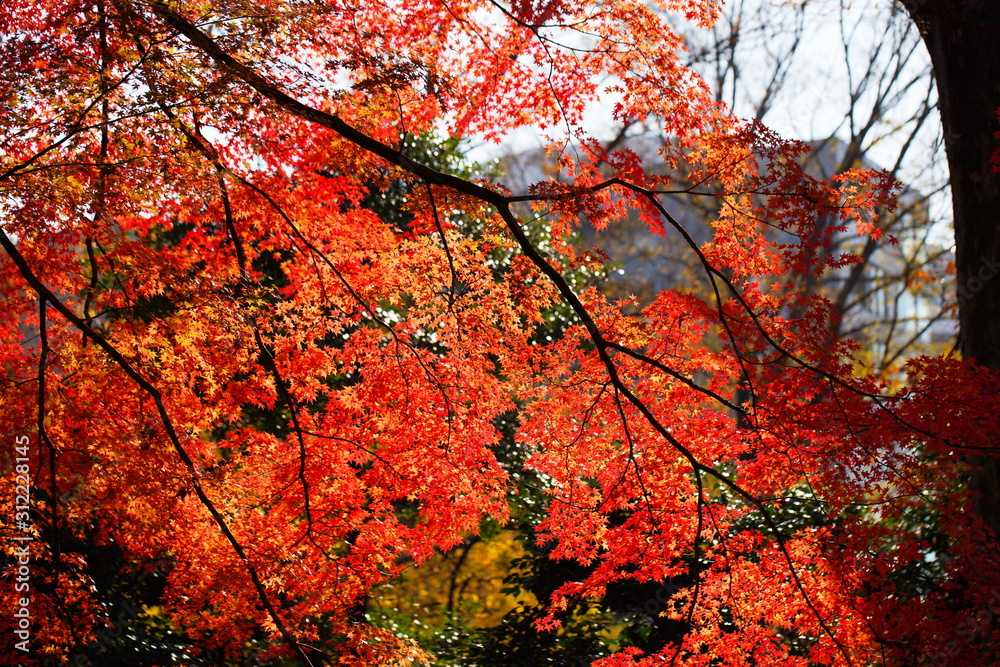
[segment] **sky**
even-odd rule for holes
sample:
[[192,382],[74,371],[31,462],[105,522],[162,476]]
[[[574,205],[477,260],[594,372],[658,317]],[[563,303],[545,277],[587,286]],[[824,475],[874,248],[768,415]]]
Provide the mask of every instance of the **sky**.
[[[936,109],[928,114],[920,131],[911,137],[913,119],[927,103],[937,100],[931,84],[929,58],[916,30],[896,2],[849,2],[845,0],[730,0],[713,31],[676,21],[677,29],[689,39],[691,47],[687,55],[693,66],[739,115],[753,118],[776,71],[783,81],[771,98],[763,122],[785,137],[809,141],[835,136],[845,140],[851,136],[851,124],[857,129],[867,124],[878,99],[882,104],[865,141],[869,158],[880,167],[892,168],[899,159],[902,147],[909,145],[897,173],[904,183],[926,193],[941,189],[947,180],[947,165],[940,141],[941,129]],[[544,142],[528,129],[513,134],[500,146],[480,144],[471,151],[474,158],[485,162],[500,155],[540,147]],[[608,122],[613,99],[592,107],[585,118],[586,129],[606,139],[616,131]],[[932,218],[939,223],[938,241],[950,244],[950,201],[945,191],[932,199]],[[739,38],[728,70],[712,57],[718,43],[726,43],[738,25]]]

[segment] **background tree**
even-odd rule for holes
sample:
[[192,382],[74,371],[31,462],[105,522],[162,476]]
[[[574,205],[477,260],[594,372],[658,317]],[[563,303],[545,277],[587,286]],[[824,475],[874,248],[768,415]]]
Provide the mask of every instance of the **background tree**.
[[[997,3],[988,1],[966,2],[933,1],[915,2],[903,0],[904,5],[921,33],[932,61],[940,99],[939,107],[950,173],[954,217],[961,352],[965,356],[991,368],[1000,367],[1000,282],[996,281],[996,256],[1000,249],[1000,230],[994,213],[1000,203],[1000,185],[992,172],[990,159],[995,148],[996,104],[1000,91],[1000,55],[995,45],[1000,30]],[[1000,534],[1000,469],[990,456],[973,456],[973,485],[978,496],[977,512],[991,529],[994,537]]]
[[[879,230],[896,244],[837,232],[822,253],[831,258],[848,252],[858,259],[850,267],[827,273],[802,288],[826,296],[841,314],[831,335],[856,340],[863,349],[861,358],[887,377],[893,377],[910,357],[948,352],[953,345],[954,294],[949,271],[952,260],[949,216],[944,215],[947,191],[947,173],[937,119],[934,80],[916,27],[899,4],[862,5],[837,2],[771,3],[745,0],[726,4],[709,32],[691,25],[685,32],[688,51],[685,61],[702,75],[718,99],[739,115],[761,121],[811,145],[802,163],[810,173],[826,180],[856,167],[883,168],[904,185],[896,208],[880,212]],[[585,237],[622,264],[622,272],[611,277],[617,295],[636,294],[640,303],[649,303],[661,288],[679,286],[700,290],[696,263],[670,231],[661,239],[650,238],[637,218]],[[675,214],[694,238],[704,241],[711,235],[707,223],[719,214],[719,201],[711,197],[694,197]],[[650,157],[670,138],[647,130],[642,123],[626,123],[611,142]],[[827,216],[825,225],[838,226],[837,216]]]

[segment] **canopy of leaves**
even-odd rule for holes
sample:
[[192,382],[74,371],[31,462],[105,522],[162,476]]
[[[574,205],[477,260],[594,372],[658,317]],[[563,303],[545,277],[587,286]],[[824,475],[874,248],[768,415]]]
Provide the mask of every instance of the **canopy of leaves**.
[[[545,606],[529,620],[548,651],[572,650],[603,665],[908,665],[937,659],[967,664],[995,646],[996,545],[968,510],[965,454],[994,452],[998,424],[997,377],[966,362],[943,358],[914,359],[905,388],[891,392],[855,360],[856,345],[831,339],[833,308],[789,276],[821,276],[853,261],[823,252],[837,233],[880,234],[878,211],[893,205],[894,181],[883,173],[854,169],[822,182],[798,166],[806,148],[731,114],[681,62],[675,18],[710,25],[718,9],[711,0],[569,2],[205,0],[9,0],[0,5],[0,246],[2,394],[5,480],[31,476],[30,516],[5,527],[9,555],[31,535],[30,659],[53,664],[110,646],[108,628],[119,623],[99,560],[116,553],[152,591],[131,608],[175,662],[239,660],[250,645],[263,647],[253,659],[319,664],[406,664],[433,659],[404,636],[366,622],[364,602],[376,587],[477,533],[487,520],[506,523],[525,479],[538,491],[528,516],[539,539],[528,555],[568,565],[547,581],[525,581]],[[699,289],[662,291],[641,311],[585,285],[601,261],[569,243],[581,220],[602,228],[631,216],[656,235],[673,229],[696,261]],[[496,140],[524,126],[547,133],[561,176],[513,193],[434,154],[417,138],[437,134]],[[616,593],[622,581],[647,585],[656,603],[646,629],[609,654],[580,631],[558,633],[567,620],[587,618],[589,601]],[[586,110],[657,123],[669,140],[652,166],[628,150],[609,152],[583,129]],[[710,238],[697,243],[670,212],[680,197],[716,199]],[[17,517],[14,486],[0,498],[2,516]],[[0,592],[6,610],[20,597],[9,583]],[[21,649],[5,645],[7,659],[24,659]]]

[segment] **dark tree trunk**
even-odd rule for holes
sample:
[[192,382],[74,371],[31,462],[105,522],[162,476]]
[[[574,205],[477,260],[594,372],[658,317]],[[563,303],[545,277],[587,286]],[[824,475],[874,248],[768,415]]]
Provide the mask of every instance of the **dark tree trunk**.
[[[960,349],[963,355],[991,368],[1000,368],[1000,176],[991,172],[990,158],[1000,143],[993,137],[998,128],[996,112],[1000,104],[1000,0],[902,0],[920,30],[931,57],[939,95],[939,103],[951,180],[954,215],[960,335]],[[1000,537],[1000,461],[993,457],[971,456],[970,463],[979,468],[971,474],[971,485],[977,496],[975,511]]]

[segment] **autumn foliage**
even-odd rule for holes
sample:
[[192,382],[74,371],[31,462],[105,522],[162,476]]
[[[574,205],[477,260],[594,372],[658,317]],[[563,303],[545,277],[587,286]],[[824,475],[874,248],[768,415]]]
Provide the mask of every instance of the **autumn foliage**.
[[[995,538],[980,527],[963,484],[966,454],[996,451],[998,378],[964,360],[919,358],[892,387],[868,375],[850,341],[830,340],[831,304],[788,279],[847,267],[852,257],[820,258],[833,233],[879,235],[878,210],[892,204],[895,184],[878,172],[858,171],[819,183],[797,166],[806,148],[729,114],[680,60],[676,21],[710,24],[714,2],[366,2],[267,0],[9,0],[0,5],[0,103],[2,107],[2,405],[4,446],[31,437],[31,654],[4,645],[6,660],[52,664],[81,655],[110,617],[93,582],[94,547],[114,547],[137,572],[163,572],[158,619],[192,638],[192,652],[240,653],[251,639],[304,664],[400,664],[427,659],[412,642],[364,622],[364,600],[374,587],[475,532],[487,516],[504,522],[519,472],[499,465],[500,421],[517,419],[514,440],[549,501],[537,531],[555,558],[583,563],[588,575],[555,591],[537,631],[554,632],[570,599],[601,596],[615,581],[675,582],[664,612],[684,630],[653,654],[626,647],[600,665],[971,665],[996,648],[998,588]],[[569,241],[579,224],[609,225],[639,215],[653,234],[678,229],[701,267],[700,288],[665,291],[642,310],[569,285],[566,272],[595,260]],[[409,152],[412,138],[434,134],[499,140],[523,126],[546,134],[561,175],[522,192],[441,170]],[[655,165],[626,150],[609,153],[584,128],[583,113],[596,107],[620,121],[655,123],[668,139]],[[721,206],[710,243],[695,243],[672,214],[678,200],[712,196]],[[549,340],[537,335],[557,306],[571,309],[571,324]],[[6,538],[16,534],[13,483],[0,500]],[[389,216],[374,202],[393,188],[402,193]],[[3,609],[15,608],[14,576],[5,571]],[[837,216],[839,227],[817,226],[819,216]],[[13,482],[13,453],[2,468]]]

